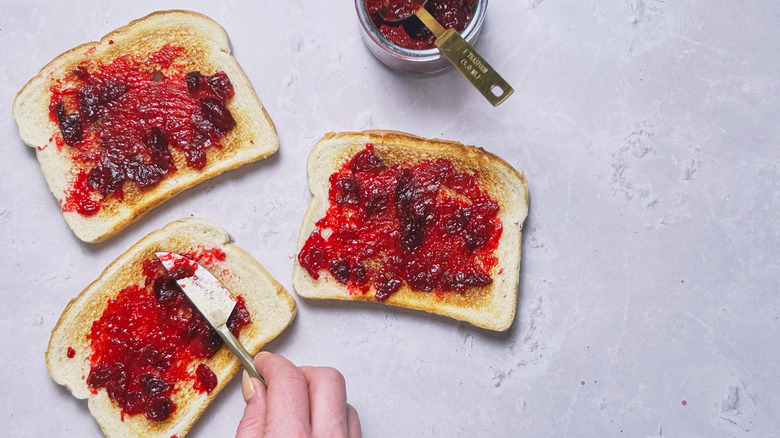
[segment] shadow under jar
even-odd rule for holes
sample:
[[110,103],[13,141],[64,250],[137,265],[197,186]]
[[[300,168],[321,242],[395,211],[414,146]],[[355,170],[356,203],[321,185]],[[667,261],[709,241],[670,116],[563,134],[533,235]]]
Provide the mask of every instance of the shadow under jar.
[[[399,23],[384,22],[377,10],[384,0],[354,0],[362,31],[363,40],[373,55],[388,67],[405,73],[426,74],[439,72],[453,66],[433,44],[434,36],[414,15]],[[462,28],[459,32],[468,43],[473,45],[480,33],[487,7],[488,0],[429,0],[424,7],[446,27]]]

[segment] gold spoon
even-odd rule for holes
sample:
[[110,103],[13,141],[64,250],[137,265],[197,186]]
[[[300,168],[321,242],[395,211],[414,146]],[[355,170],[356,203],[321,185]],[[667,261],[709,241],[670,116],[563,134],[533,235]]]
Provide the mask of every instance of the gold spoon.
[[399,22],[415,15],[436,37],[434,44],[440,51],[477,89],[493,106],[497,106],[509,97],[513,92],[512,88],[473,48],[455,29],[445,29],[425,8],[426,0],[406,0],[391,2],[391,0],[384,0],[379,14],[386,22]]

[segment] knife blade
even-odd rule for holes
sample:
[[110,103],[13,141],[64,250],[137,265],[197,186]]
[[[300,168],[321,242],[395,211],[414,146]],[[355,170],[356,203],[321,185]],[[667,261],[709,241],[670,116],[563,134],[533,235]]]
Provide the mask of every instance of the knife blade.
[[253,363],[253,358],[227,327],[227,322],[237,301],[218,279],[211,274],[208,270],[195,261],[176,253],[170,252],[155,252],[156,256],[168,273],[176,268],[191,268],[194,274],[176,280],[176,282],[195,307],[215,330],[225,343],[239,360],[250,375],[258,379],[265,385],[264,380],[257,371]]

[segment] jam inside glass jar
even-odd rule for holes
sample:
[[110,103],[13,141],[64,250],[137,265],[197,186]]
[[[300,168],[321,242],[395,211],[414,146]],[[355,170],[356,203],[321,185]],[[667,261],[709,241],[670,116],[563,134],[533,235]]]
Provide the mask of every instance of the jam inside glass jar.
[[[382,35],[396,45],[413,50],[424,50],[434,48],[435,37],[427,27],[417,18],[413,17],[397,22],[386,21],[379,12],[385,4],[385,0],[364,0],[366,8],[373,23]],[[424,6],[445,29],[454,28],[457,32],[462,32],[474,16],[477,0],[429,0]],[[390,17],[395,16],[394,10],[404,15],[413,10],[422,2],[418,0],[390,0],[387,5]]]

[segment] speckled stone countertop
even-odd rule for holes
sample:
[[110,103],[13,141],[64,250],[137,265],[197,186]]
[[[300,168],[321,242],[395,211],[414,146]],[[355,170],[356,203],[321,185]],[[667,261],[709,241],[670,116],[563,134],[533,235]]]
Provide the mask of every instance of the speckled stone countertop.
[[[0,419],[5,437],[77,437],[101,435],[85,404],[51,381],[43,361],[49,335],[65,305],[101,273],[104,267],[146,234],[178,218],[196,216],[221,224],[292,293],[291,270],[298,230],[309,197],[304,164],[310,148],[327,131],[390,129],[477,145],[495,153],[526,174],[532,201],[525,225],[517,318],[509,332],[496,334],[444,318],[377,305],[310,302],[296,296],[300,311],[293,325],[267,348],[302,364],[335,366],[346,376],[350,402],[359,409],[365,437],[780,437],[780,43],[780,3],[769,0],[748,2],[635,0],[611,1],[491,0],[477,49],[513,86],[516,93],[498,108],[490,107],[455,70],[430,77],[404,76],[382,67],[363,44],[352,1],[214,2],[133,1],[120,3],[75,0],[65,4],[4,0],[0,18],[0,115],[3,143],[0,165],[0,288],[4,298],[0,311]],[[33,149],[22,144],[10,111],[15,93],[52,57],[158,9],[187,8],[205,13],[226,27],[236,56],[276,125],[282,146],[275,156],[225,174],[182,193],[104,244],[82,244],[68,229],[40,173]],[[232,436],[243,409],[239,379],[233,379],[188,436],[215,437]]]

